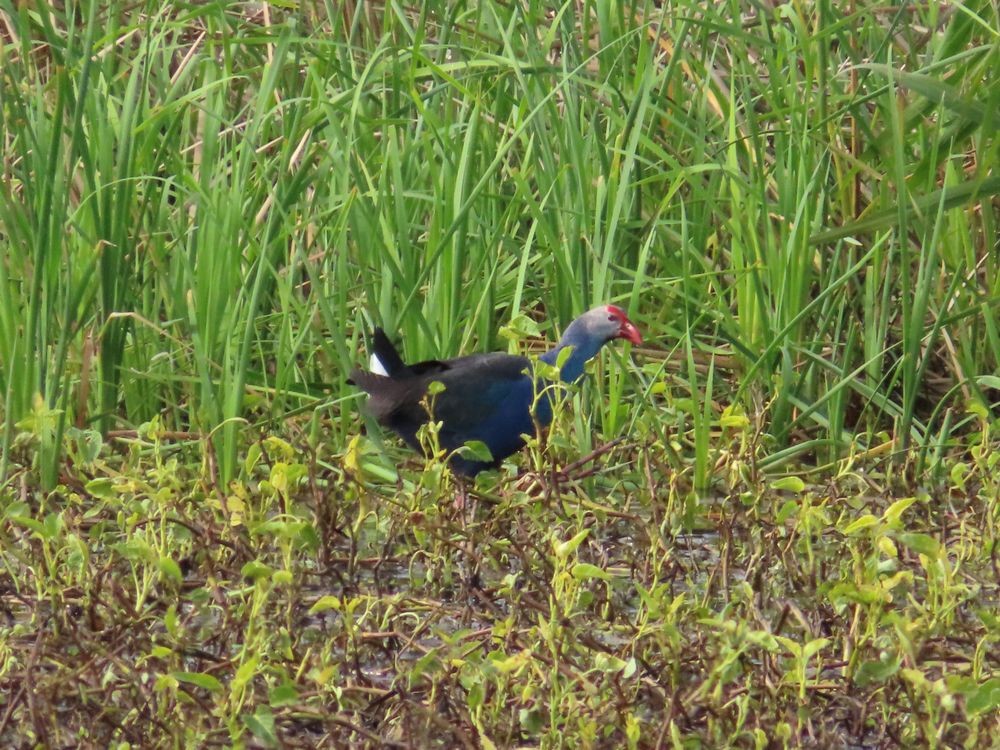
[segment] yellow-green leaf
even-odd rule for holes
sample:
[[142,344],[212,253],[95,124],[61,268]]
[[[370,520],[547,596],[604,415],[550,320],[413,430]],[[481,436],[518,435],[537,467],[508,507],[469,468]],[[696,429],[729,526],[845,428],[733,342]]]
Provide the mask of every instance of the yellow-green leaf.
[[612,577],[607,571],[595,565],[587,563],[576,563],[571,570],[571,575],[576,579],[582,581],[597,579],[604,581],[610,581]]
[[799,476],[791,476],[781,478],[771,483],[772,489],[779,490],[789,491],[797,493],[802,493],[806,486],[804,481]]
[[843,535],[850,536],[856,534],[866,529],[879,525],[879,519],[870,513],[862,516],[856,519],[845,527],[842,531]]
[[204,673],[199,673],[175,671],[170,675],[179,682],[193,685],[214,692],[218,692],[223,689],[223,685],[218,679],[211,675]]

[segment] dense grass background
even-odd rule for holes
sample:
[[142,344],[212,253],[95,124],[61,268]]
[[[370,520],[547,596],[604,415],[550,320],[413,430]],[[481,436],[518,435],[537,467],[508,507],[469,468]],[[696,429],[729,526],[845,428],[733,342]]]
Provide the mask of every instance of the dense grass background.
[[594,425],[612,435],[631,418],[618,404],[626,386],[647,397],[663,376],[662,351],[682,366],[667,383],[699,400],[707,384],[698,366],[717,356],[717,373],[741,384],[733,402],[762,420],[771,452],[793,445],[802,456],[829,459],[886,441],[938,453],[963,426],[969,401],[991,408],[982,377],[998,371],[997,120],[1000,97],[996,7],[985,1],[962,6],[770,5],[499,4],[396,6],[68,5],[4,6],[3,170],[0,350],[5,422],[1,461],[9,462],[18,420],[35,413],[42,483],[54,486],[66,426],[131,429],[157,416],[166,429],[214,432],[222,477],[233,478],[244,421],[317,407],[318,385],[329,384],[330,439],[341,445],[357,427],[344,377],[371,322],[400,332],[411,358],[495,347],[498,327],[520,313],[537,317],[548,336],[592,303],[615,299],[640,321],[651,341],[642,376],[616,379]]
[[[92,500],[114,519],[128,472],[150,471],[147,501],[177,476],[188,476],[181,495],[213,507],[222,537],[240,527],[259,463],[262,435],[285,439],[294,479],[267,477],[283,513],[293,505],[283,489],[310,478],[310,492],[348,475],[394,481],[399,451],[362,441],[357,395],[343,382],[373,324],[398,332],[412,359],[509,346],[536,349],[594,302],[615,301],[641,326],[648,342],[625,356],[616,351],[554,442],[564,463],[619,435],[629,435],[616,492],[642,492],[668,510],[632,520],[674,531],[718,522],[698,504],[719,490],[750,501],[777,475],[779,491],[802,491],[800,475],[836,482],[860,466],[880,476],[876,501],[868,527],[854,520],[760,504],[742,529],[799,519],[809,573],[789,575],[791,588],[823,579],[810,541],[818,528],[850,529],[854,541],[835,553],[876,574],[871,545],[896,538],[899,516],[888,514],[892,486],[969,490],[969,557],[988,571],[998,512],[992,469],[999,367],[1000,16],[990,0],[891,6],[859,2],[502,3],[59,4],[0,1],[0,416],[0,496],[19,532],[4,531],[8,570],[21,581],[18,534],[60,534],[67,491]],[[153,553],[126,555],[145,593],[158,575],[179,581],[191,540],[162,529]],[[956,732],[938,705],[918,732],[975,745],[988,733],[974,712]],[[252,701],[241,692],[227,705],[227,737],[269,737],[267,725],[236,719]],[[522,731],[576,742],[590,731],[519,715]],[[405,486],[423,513],[440,499],[439,472]],[[351,484],[336,518],[363,517],[372,499]],[[725,721],[697,729],[709,743],[743,736]],[[366,538],[389,551],[397,528],[384,519]],[[948,542],[910,541],[901,546],[936,559]],[[603,720],[632,743],[634,717]],[[647,591],[643,605],[655,620],[670,606]],[[916,533],[951,528],[930,510]],[[211,525],[176,509],[194,538]],[[780,544],[766,554],[746,537],[745,553],[784,560]],[[859,663],[854,640],[843,651],[849,680]],[[477,718],[484,737],[511,717]],[[697,721],[659,736],[681,744]],[[346,554],[354,575],[362,521]],[[920,704],[923,687],[911,681],[900,692]],[[722,525],[723,561],[738,534]],[[472,535],[488,549],[501,525]],[[59,576],[39,572],[38,600]],[[642,550],[655,571],[659,540]],[[872,625],[868,647],[880,651],[879,625]],[[726,655],[704,668],[727,674]],[[433,560],[452,548],[436,536]],[[977,680],[996,669],[980,659]],[[253,511],[268,518],[274,498]],[[951,624],[931,617],[933,634]]]

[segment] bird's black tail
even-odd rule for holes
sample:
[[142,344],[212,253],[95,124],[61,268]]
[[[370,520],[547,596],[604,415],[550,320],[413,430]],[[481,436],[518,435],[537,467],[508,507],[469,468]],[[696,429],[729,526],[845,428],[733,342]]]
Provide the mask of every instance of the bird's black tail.
[[371,353],[380,363],[388,376],[392,377],[400,375],[406,371],[407,367],[400,355],[385,333],[382,328],[374,328],[371,345]]
[[361,369],[356,369],[348,376],[347,383],[357,385],[370,393],[386,378],[399,381],[414,377],[443,372],[450,369],[448,362],[437,360],[429,360],[408,365],[403,360],[398,351],[381,328],[374,328],[370,344],[371,366],[372,373]]

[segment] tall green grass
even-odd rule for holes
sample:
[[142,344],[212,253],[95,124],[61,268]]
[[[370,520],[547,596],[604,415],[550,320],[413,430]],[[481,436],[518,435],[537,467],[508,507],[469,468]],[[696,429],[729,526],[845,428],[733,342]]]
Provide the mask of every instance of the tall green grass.
[[607,300],[624,305],[645,330],[649,344],[632,359],[643,368],[612,378],[609,400],[592,395],[594,425],[610,436],[624,430],[664,437],[663,381],[669,401],[709,392],[691,403],[690,445],[699,457],[699,483],[710,482],[709,432],[718,413],[707,396],[760,416],[771,470],[793,460],[830,460],[893,440],[931,460],[964,432],[968,401],[991,407],[979,383],[1000,366],[997,133],[1000,21],[995,4],[907,6],[891,13],[873,4],[720,4],[504,3],[263,7],[103,3],[0,3],[3,169],[0,200],[0,383],[3,419],[0,474],[29,443],[43,485],[55,486],[68,427],[130,429],[156,417],[164,428],[211,435],[220,479],[234,477],[245,425],[318,410],[327,442],[338,448],[357,430],[356,406],[343,374],[362,356],[363,332],[376,323],[400,334],[412,359],[501,346],[497,329],[521,312],[545,321],[548,338],[591,304]]

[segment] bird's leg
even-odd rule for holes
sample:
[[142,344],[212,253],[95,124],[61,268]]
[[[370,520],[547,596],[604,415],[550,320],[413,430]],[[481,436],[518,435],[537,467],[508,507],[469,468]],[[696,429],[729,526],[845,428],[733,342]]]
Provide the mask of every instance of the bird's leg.
[[455,476],[456,493],[454,501],[454,507],[460,511],[464,511],[468,503],[468,492],[464,480],[457,476]]
[[462,524],[464,528],[468,523],[474,520],[478,504],[478,497],[474,494],[470,493],[466,480],[455,475],[456,494],[454,500],[454,508],[462,514]]
[[466,482],[462,477],[454,476],[456,491],[454,506],[459,515],[459,523],[463,532],[463,538],[457,545],[464,560],[460,561],[459,568],[462,572],[461,578],[467,595],[471,596],[471,590],[477,590],[481,588],[479,573],[479,559],[476,553],[476,545],[472,537],[475,532],[474,520],[479,499],[474,495],[470,495]]
[[455,506],[458,511],[462,513],[462,524],[465,528],[475,520],[478,503],[478,496],[470,491],[464,480],[457,480],[458,490],[455,500]]

